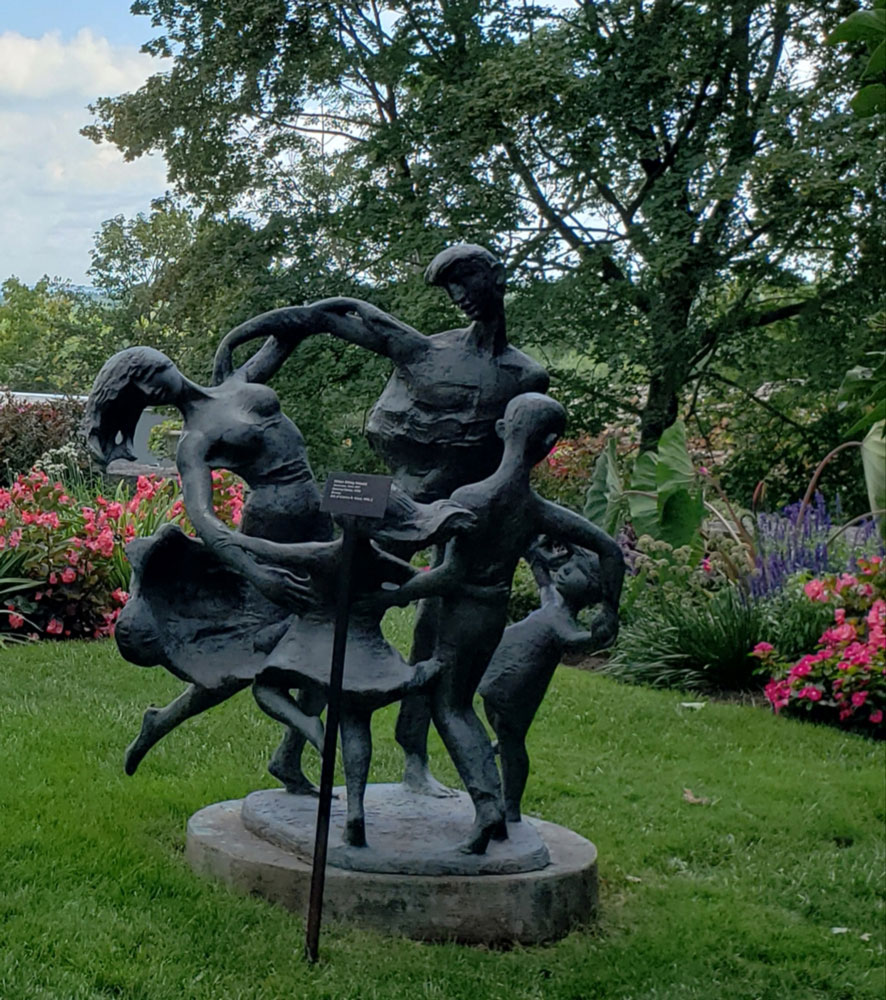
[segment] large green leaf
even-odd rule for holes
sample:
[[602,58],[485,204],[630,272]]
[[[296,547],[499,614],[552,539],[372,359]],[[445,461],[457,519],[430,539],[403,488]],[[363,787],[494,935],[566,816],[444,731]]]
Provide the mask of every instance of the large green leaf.
[[871,41],[878,40],[882,36],[886,36],[886,12],[882,9],[867,11],[856,11],[837,26],[826,39],[828,44],[851,41]]
[[660,522],[659,537],[676,548],[687,545],[699,548],[701,541],[699,530],[704,514],[703,498],[700,491],[693,494],[681,487],[659,497],[659,518]]
[[[861,450],[864,473],[871,510],[878,511],[886,509],[886,420],[881,420],[870,429],[863,441]],[[881,532],[886,538],[886,516],[880,515],[879,521]]]
[[679,420],[663,432],[658,445],[658,462],[656,466],[656,484],[659,491],[665,493],[681,488],[688,490],[696,481],[695,470],[689,455],[686,442],[686,430],[683,422]]
[[886,72],[886,42],[881,42],[874,51],[863,74],[863,79],[866,79],[878,76]]
[[855,113],[861,117],[868,117],[886,111],[886,85],[877,83],[869,85],[862,88],[851,101],[850,105]]
[[587,518],[611,534],[618,528],[626,512],[626,499],[618,469],[615,439],[610,437],[606,448],[597,458],[586,497],[584,513]]
[[648,451],[641,454],[636,461],[631,482],[631,490],[628,495],[628,499],[631,523],[638,536],[647,535],[659,538],[659,521],[656,470],[659,460],[655,452]]

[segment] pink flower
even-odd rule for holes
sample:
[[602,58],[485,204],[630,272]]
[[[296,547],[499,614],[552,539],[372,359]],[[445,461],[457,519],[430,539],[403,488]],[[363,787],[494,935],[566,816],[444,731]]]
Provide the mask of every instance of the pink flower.
[[17,548],[20,543],[22,537],[22,533],[21,529],[14,529],[8,537],[8,543],[10,548]]
[[709,558],[706,557],[702,559],[701,565],[704,572],[708,573],[712,573],[712,566],[711,562]]
[[8,617],[8,621],[11,628],[16,629],[21,627],[24,623],[24,618],[18,614],[14,613],[10,613]]
[[50,584],[55,585],[58,583],[58,576],[55,572],[51,572],[48,579]]
[[883,719],[883,711],[878,709],[870,713],[870,719],[871,723],[875,724],[879,724]]
[[814,579],[807,582],[804,587],[804,592],[809,599],[813,601],[826,602],[827,596],[824,585],[820,580]]
[[46,627],[46,632],[50,634],[56,634],[54,635],[62,634],[63,630],[63,626],[62,622],[55,618],[52,618]]
[[767,642],[761,640],[754,648],[751,655],[763,658],[774,650],[774,646]]
[[858,582],[857,578],[852,575],[847,573],[842,573],[835,583],[835,590],[838,594],[846,587],[856,586]]
[[868,691],[859,691],[852,694],[851,699],[853,706],[860,707],[864,705],[868,695]]
[[68,584],[73,582],[76,578],[76,573],[74,569],[70,567],[63,569],[61,574],[61,578],[62,582]]
[[837,608],[834,612],[834,616],[836,624],[842,624],[845,622],[846,612],[844,608]]

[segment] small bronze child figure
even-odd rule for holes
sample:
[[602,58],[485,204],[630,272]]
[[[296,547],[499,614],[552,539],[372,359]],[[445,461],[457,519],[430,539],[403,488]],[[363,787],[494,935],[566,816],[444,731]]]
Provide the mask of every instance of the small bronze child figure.
[[578,546],[550,544],[546,539],[533,546],[528,556],[540,593],[541,607],[506,629],[477,690],[484,700],[485,713],[498,738],[507,822],[521,821],[521,801],[529,773],[529,760],[525,744],[526,735],[548,688],[549,683],[564,653],[596,651],[610,644],[615,636],[608,622],[601,630],[592,622],[590,631],[583,629],[576,619],[581,610],[602,600],[599,560],[596,554]]

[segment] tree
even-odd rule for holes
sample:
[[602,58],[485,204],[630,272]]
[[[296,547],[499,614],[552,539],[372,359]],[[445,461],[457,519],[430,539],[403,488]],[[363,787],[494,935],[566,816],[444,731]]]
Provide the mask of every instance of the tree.
[[107,354],[117,349],[100,303],[93,297],[68,285],[54,282],[45,276],[31,288],[13,276],[3,282],[0,300],[0,388],[14,391],[82,394],[88,391],[98,366]]
[[[646,387],[637,400],[643,447],[651,447],[676,416],[683,388],[715,373],[719,354],[779,321],[846,323],[851,314],[871,313],[879,291],[869,280],[882,241],[884,180],[878,154],[880,118],[857,120],[846,110],[854,79],[843,51],[822,49],[821,39],[857,5],[785,0],[590,0],[549,6],[509,0],[407,0],[383,9],[376,2],[137,0],[132,11],[150,16],[157,33],[145,49],[173,61],[135,93],[97,101],[87,136],[113,141],[130,158],[159,149],[167,159],[171,183],[209,213],[244,209],[287,232],[277,259],[308,246],[336,272],[370,280],[411,323],[429,331],[444,326],[440,303],[420,289],[420,265],[445,243],[466,238],[493,246],[504,256],[517,286],[511,309],[521,339],[548,351],[558,390],[593,401],[587,420],[628,399],[639,383]],[[590,361],[575,376],[575,352]]]

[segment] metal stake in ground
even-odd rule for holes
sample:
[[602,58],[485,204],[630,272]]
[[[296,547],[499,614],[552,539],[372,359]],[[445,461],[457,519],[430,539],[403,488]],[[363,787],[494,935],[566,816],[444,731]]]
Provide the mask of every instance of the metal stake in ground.
[[307,960],[314,964],[317,960],[325,877],[333,784],[350,604],[352,564],[356,537],[352,518],[342,518],[343,532],[341,570],[337,599],[336,616],[325,731],[311,884],[307,919],[305,953]]

